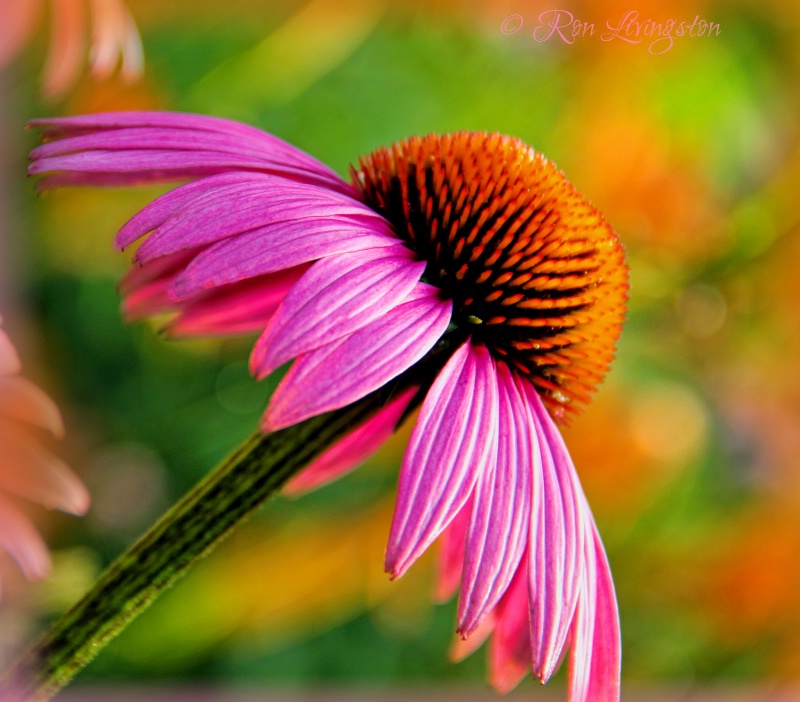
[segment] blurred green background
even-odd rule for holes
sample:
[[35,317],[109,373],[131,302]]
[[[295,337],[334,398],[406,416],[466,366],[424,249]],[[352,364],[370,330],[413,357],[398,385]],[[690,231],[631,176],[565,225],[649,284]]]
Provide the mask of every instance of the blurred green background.
[[[257,125],[303,148],[344,174],[359,155],[408,135],[462,129],[499,131],[520,137],[551,158],[614,225],[627,247],[631,269],[630,313],[615,366],[592,405],[566,435],[603,536],[614,573],[622,618],[624,683],[634,686],[800,684],[800,323],[800,118],[800,6],[794,0],[537,2],[338,0],[272,2],[253,0],[127,0],[142,35],[147,65],[139,82],[84,78],[59,102],[44,101],[37,89],[45,40],[40,36],[1,74],[2,308],[21,342],[28,373],[57,397],[69,432],[59,451],[87,482],[95,503],[84,520],[48,514],[42,527],[54,549],[55,573],[48,582],[27,588],[9,572],[0,619],[0,652],[5,656],[87,588],[94,575],[256,426],[275,379],[256,384],[246,373],[250,339],[192,342],[164,340],[154,324],[124,325],[114,285],[129,263],[110,243],[118,227],[162,189],[66,190],[37,197],[24,175],[26,154],[35,139],[21,128],[30,117],[114,109],[171,109],[227,116]],[[276,499],[134,624],[78,678],[84,683],[148,681],[305,687],[323,686],[483,684],[483,654],[453,666],[446,657],[454,635],[454,604],[431,605],[433,558],[425,559],[402,581],[391,584],[380,568],[405,435],[397,435],[376,458],[350,476],[301,500]],[[720,35],[675,38],[670,50],[652,54],[651,41],[601,41],[606,21],[617,24],[629,9],[659,21],[704,19],[720,23]],[[540,13],[557,7],[597,26],[596,34],[568,44],[555,35],[540,43],[532,36]],[[521,29],[511,35],[500,30],[511,14]]]

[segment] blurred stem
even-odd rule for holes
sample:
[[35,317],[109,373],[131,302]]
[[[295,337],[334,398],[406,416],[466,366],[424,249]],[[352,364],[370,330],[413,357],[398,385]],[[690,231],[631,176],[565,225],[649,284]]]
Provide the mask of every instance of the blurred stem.
[[185,573],[192,564],[207,554],[237,525],[294,475],[355,426],[366,419],[384,404],[385,392],[378,391],[352,405],[270,434],[255,433],[166,514],[101,576],[87,595],[54,623],[51,627],[14,665],[5,676],[3,700],[48,700],[73,678],[100,650],[161,593]]

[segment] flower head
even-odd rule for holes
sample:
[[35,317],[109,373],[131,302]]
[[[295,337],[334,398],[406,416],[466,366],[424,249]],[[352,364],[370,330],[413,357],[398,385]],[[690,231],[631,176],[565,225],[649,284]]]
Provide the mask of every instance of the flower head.
[[26,425],[42,428],[59,438],[64,432],[58,409],[49,397],[40,389],[19,375],[20,363],[14,348],[4,331],[0,327],[0,547],[14,558],[28,578],[35,579],[45,576],[50,568],[49,554],[41,538],[29,520],[4,493],[12,493],[49,507],[76,514],[83,514],[88,506],[88,494],[79,479],[59,460],[40,447],[26,429]]
[[[51,38],[43,74],[43,92],[50,97],[58,97],[67,91],[77,80],[85,63],[89,64],[92,74],[98,78],[107,78],[121,62],[121,75],[127,80],[139,77],[143,67],[143,55],[140,37],[133,19],[123,0],[47,0],[50,11],[49,21]],[[4,0],[0,5],[0,66],[11,60],[35,31],[43,0]],[[91,20],[91,37],[88,43],[86,37],[87,14]]]
[[39,186],[117,184],[192,179],[149,204],[121,229],[116,242],[123,248],[146,236],[135,254],[136,265],[123,282],[126,312],[134,317],[170,312],[167,330],[176,335],[260,332],[251,356],[251,371],[260,378],[294,358],[263,416],[264,430],[274,430],[349,404],[382,387],[396,389],[388,404],[293,480],[288,489],[304,490],[343,474],[380,445],[415,407],[420,410],[400,472],[397,502],[386,554],[386,570],[398,577],[439,537],[443,538],[440,594],[447,597],[460,584],[458,631],[475,642],[492,633],[491,678],[499,690],[511,689],[528,669],[545,682],[571,647],[570,699],[599,701],[619,699],[620,636],[616,603],[608,563],[575,469],[557,427],[586,402],[608,368],[625,311],[627,276],[622,247],[610,226],[550,162],[518,140],[494,134],[466,133],[410,139],[361,159],[349,185],[312,157],[261,131],[221,119],[161,113],[116,113],[37,121],[48,141],[33,152],[30,173],[44,175]]

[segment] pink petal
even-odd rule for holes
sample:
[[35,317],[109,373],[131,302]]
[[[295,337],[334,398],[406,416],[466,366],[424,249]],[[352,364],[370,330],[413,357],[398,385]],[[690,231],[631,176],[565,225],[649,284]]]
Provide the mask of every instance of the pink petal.
[[181,304],[178,315],[166,325],[165,330],[170,336],[210,336],[246,334],[262,331],[281,304],[286,295],[308,269],[308,266],[298,266],[286,270],[219,287]]
[[58,438],[62,437],[64,430],[60,412],[50,397],[30,381],[18,376],[4,378],[0,376],[0,414],[16,420],[38,426],[49,431]]
[[424,271],[425,263],[413,261],[414,255],[402,245],[327,257],[316,262],[289,293],[253,349],[250,361],[252,373],[261,379],[286,361],[345,337],[379,318],[402,302],[416,284]]
[[[20,362],[16,350],[8,337],[2,329],[0,329],[0,376],[11,374],[18,373],[20,369]],[[3,319],[0,319],[1,324]]]
[[135,260],[139,262],[173,253],[186,248],[209,244],[272,224],[306,218],[318,218],[357,215],[379,219],[379,215],[360,203],[340,195],[307,184],[290,182],[278,177],[265,175],[257,182],[245,185],[229,185],[217,188],[198,197],[157,227],[136,253]]
[[484,615],[494,607],[509,585],[527,545],[530,526],[532,458],[533,454],[530,437],[533,424],[528,411],[526,400],[521,394],[507,365],[501,362],[497,369],[499,400],[497,464],[488,466],[479,480],[475,491],[473,512],[467,537],[466,553],[458,613],[459,631],[467,635],[476,628]]
[[202,247],[194,249],[189,249],[148,261],[142,264],[137,264],[128,270],[119,283],[118,287],[121,294],[128,295],[156,281],[173,280],[180,271],[201,251]]
[[11,1],[7,0],[0,3],[0,68],[10,61],[29,39],[33,31],[41,10],[41,0],[23,0]]
[[39,154],[31,153],[32,160],[28,170],[29,175],[41,175],[62,172],[69,174],[72,179],[44,178],[38,185],[45,189],[59,185],[108,185],[112,186],[162,182],[184,178],[204,177],[232,171],[252,170],[281,177],[288,181],[315,185],[322,192],[340,192],[347,191],[340,184],[311,172],[282,163],[274,164],[267,163],[255,156],[243,156],[210,150],[194,150],[188,151],[127,148],[120,150],[97,150],[78,152],[60,156],[44,157]]
[[[620,696],[621,643],[619,616],[613,582],[607,558],[600,538],[591,516],[587,514],[590,534],[589,550],[594,550],[591,565],[594,571],[595,595],[591,604],[585,608],[587,619],[594,604],[592,639],[588,640],[590,627],[578,621],[574,624],[572,660],[570,670],[571,702],[619,702]],[[588,578],[587,587],[591,588],[592,578]],[[589,647],[589,655],[583,652]]]
[[123,76],[127,79],[140,76],[143,68],[143,52],[137,28],[123,0],[92,0],[91,6],[93,15],[92,26],[92,41],[90,53],[90,63],[95,77],[103,78],[112,74],[121,56],[123,64]]
[[44,81],[43,90],[45,94],[51,97],[58,96],[73,84],[80,73],[85,49],[85,15],[83,0],[62,0],[50,4],[51,12],[50,24],[51,32],[50,44],[43,72]]
[[284,492],[291,495],[297,495],[310,491],[339,478],[350,472],[377,451],[394,432],[400,419],[417,391],[415,387],[402,392],[374,415],[341,440],[328,449],[286,485]]
[[177,187],[154,200],[133,216],[119,231],[115,240],[116,246],[122,250],[166,221],[169,217],[185,208],[201,196],[227,186],[243,186],[262,182],[263,174],[247,172],[243,173],[224,173],[212,176]]
[[491,610],[476,628],[467,638],[457,635],[448,652],[448,657],[451,662],[458,662],[463,660],[479,649],[491,635],[496,625],[495,616],[495,612]]
[[553,673],[562,655],[577,602],[582,574],[584,535],[580,520],[581,508],[573,479],[574,468],[558,431],[535,390],[528,382],[524,384],[536,430],[536,437],[541,455],[541,469],[534,465],[534,499],[532,513],[530,578],[531,628],[534,676],[545,682]]
[[468,500],[462,508],[443,532],[439,540],[439,553],[437,581],[435,595],[437,601],[444,602],[450,599],[455,593],[461,581],[465,552],[466,536],[472,510],[472,500]]
[[592,665],[594,631],[596,614],[597,570],[594,544],[591,531],[590,515],[584,514],[581,527],[589,532],[589,538],[584,541],[584,566],[581,581],[579,597],[571,629],[572,641],[570,656],[569,685],[569,702],[595,702],[587,696]]
[[413,431],[400,474],[397,500],[386,555],[386,569],[395,577],[401,576],[447,526],[467,501],[479,477],[497,458],[497,414],[498,406],[496,372],[493,360],[485,347],[468,340],[454,352],[432,385],[422,406],[417,425]]
[[[110,132],[111,141],[71,141],[64,146],[33,154],[35,172],[42,173],[60,170],[78,170],[86,174],[73,179],[73,184],[92,182],[91,172],[99,170],[109,183],[114,182],[113,173],[124,176],[115,182],[149,182],[204,175],[227,170],[247,169],[278,172],[356,197],[355,190],[327,167],[301,150],[272,135],[234,121],[198,115],[163,112],[117,112],[30,121],[30,126],[42,128],[46,139],[64,139]],[[136,138],[146,138],[153,132],[164,134],[164,129],[175,133],[179,151],[172,154],[159,147],[149,151],[138,148]],[[127,139],[127,129],[136,133],[123,148],[130,151],[125,157],[124,163],[115,164],[113,154],[104,153],[106,148],[115,148],[114,135]],[[51,162],[48,155],[76,149],[97,149],[87,159],[58,161],[56,156]],[[197,153],[209,151],[207,164],[196,157]],[[44,187],[64,181],[57,178],[51,183],[43,182]],[[222,150],[214,157],[214,148],[209,148],[206,144]],[[44,163],[35,165],[40,158]]]
[[516,687],[528,672],[531,658],[530,629],[528,594],[528,578],[529,566],[526,557],[521,561],[509,587],[495,610],[496,621],[489,656],[489,675],[490,683],[500,694],[506,694]]
[[397,237],[382,223],[369,224],[343,218],[324,217],[278,222],[222,241],[208,248],[196,257],[177,281],[174,290],[178,297],[190,296],[203,289],[298,265],[328,256],[397,245]]
[[249,125],[219,117],[167,111],[120,111],[118,112],[94,113],[67,117],[34,119],[29,122],[30,126],[42,129],[43,135],[50,140],[109,130],[138,129],[172,129],[183,133],[187,138],[187,142],[211,134],[220,134],[235,137],[239,143],[267,158],[290,161],[296,165],[313,169],[322,174],[337,176],[332,170],[300,149],[271,134]]
[[89,505],[89,495],[81,482],[64,463],[40,447],[18,427],[0,425],[0,462],[5,468],[0,474],[0,488],[12,492],[50,508],[54,508],[74,514],[84,514]]
[[[384,386],[422,358],[441,337],[450,323],[452,302],[441,300],[438,288],[420,283],[401,303],[342,339],[300,356],[275,390],[263,422],[265,430],[273,431],[296,423],[306,418],[345,406]],[[388,276],[382,280],[373,282],[374,292],[389,300],[389,289],[396,293],[401,290],[402,281],[392,282]],[[302,337],[295,342],[295,348],[306,342]],[[340,331],[347,328],[348,321],[340,323]],[[357,280],[348,278],[348,285],[357,285]],[[319,338],[323,339],[331,333],[324,330]]]
[[135,264],[127,273],[119,283],[119,289],[123,297],[123,313],[128,321],[138,320],[156,314],[173,310],[175,306],[169,295],[169,290],[174,280],[191,260],[202,248],[196,247],[148,261],[143,264]]
[[27,518],[18,509],[2,496],[0,496],[0,548],[8,553],[18,564],[28,579],[41,579],[49,574],[51,565],[47,548],[38,533]]

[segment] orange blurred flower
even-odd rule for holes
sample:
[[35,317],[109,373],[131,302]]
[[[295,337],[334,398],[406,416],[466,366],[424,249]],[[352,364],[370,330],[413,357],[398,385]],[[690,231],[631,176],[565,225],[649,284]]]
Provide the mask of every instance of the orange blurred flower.
[[0,550],[5,551],[16,561],[29,579],[37,579],[47,575],[50,565],[48,552],[40,536],[29,520],[4,493],[13,493],[48,507],[76,514],[83,514],[88,507],[89,497],[83,484],[62,462],[42,448],[26,430],[26,425],[42,428],[57,436],[63,435],[63,427],[59,411],[51,399],[40,389],[19,375],[20,363],[15,350],[4,331],[0,327]]
[[[137,78],[143,71],[143,54],[140,37],[135,23],[123,0],[4,0],[0,5],[0,66],[7,64],[31,38],[37,28],[44,1],[49,8],[50,42],[43,72],[43,93],[51,99],[63,95],[77,80],[83,67],[87,62],[95,78],[107,78],[121,63],[121,76],[128,81]],[[91,30],[91,37],[87,43],[87,20]]]

